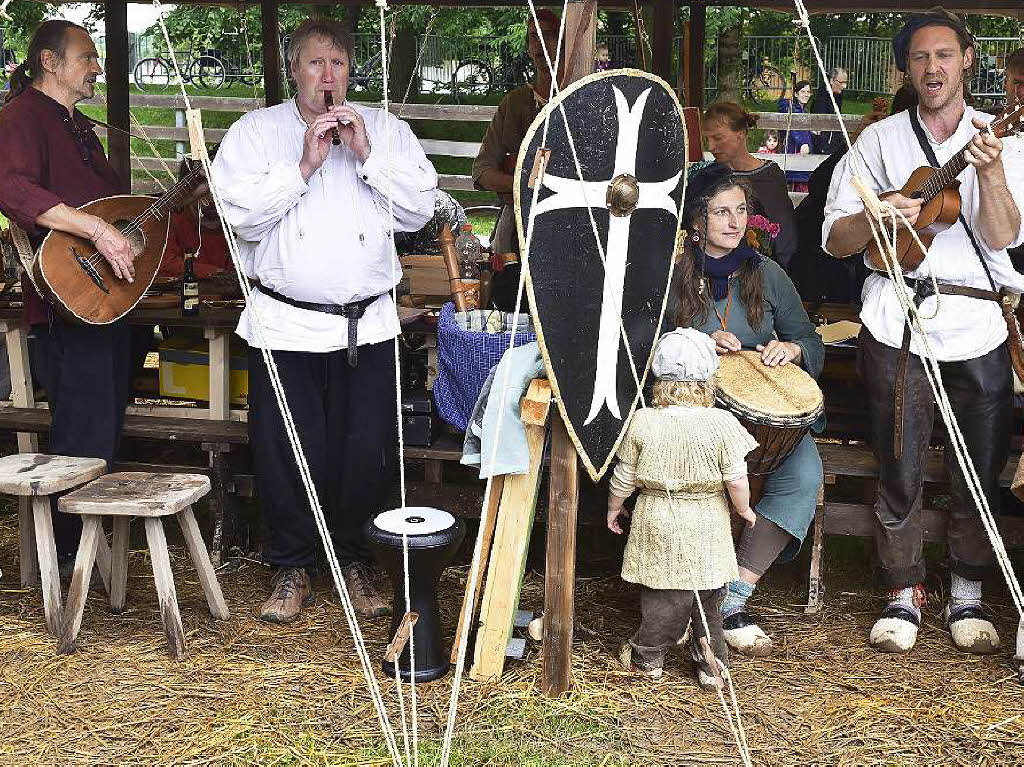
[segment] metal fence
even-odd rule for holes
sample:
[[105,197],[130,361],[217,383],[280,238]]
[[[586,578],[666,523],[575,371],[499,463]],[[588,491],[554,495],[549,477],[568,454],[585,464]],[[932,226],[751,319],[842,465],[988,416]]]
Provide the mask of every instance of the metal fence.
[[[807,38],[801,38],[797,46],[795,36],[760,37],[746,37],[741,55],[744,96],[753,99],[775,98],[781,94],[784,76],[787,80],[795,70],[798,79],[808,79],[816,86],[820,78]],[[885,96],[894,93],[902,82],[903,75],[896,68],[890,40],[886,38],[860,37],[834,37],[824,41],[817,40],[826,67],[842,66],[849,74],[848,91]],[[970,88],[975,97],[986,102],[998,102],[1004,97],[1005,59],[1024,42],[1023,36],[1016,38],[978,38],[976,62]],[[705,98],[709,103],[717,96],[719,63],[717,41],[709,41],[705,59]]]

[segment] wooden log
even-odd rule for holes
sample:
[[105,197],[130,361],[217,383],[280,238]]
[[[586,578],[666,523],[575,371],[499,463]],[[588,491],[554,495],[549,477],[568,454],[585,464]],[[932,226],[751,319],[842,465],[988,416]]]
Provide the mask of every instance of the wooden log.
[[561,416],[556,414],[552,426],[551,465],[549,483],[549,502],[545,578],[545,593],[542,650],[542,692],[548,696],[557,696],[569,691],[571,673],[571,648],[573,633],[577,509],[578,505],[578,478],[577,453]]
[[651,31],[652,47],[652,72],[671,84],[672,79],[671,64],[673,39],[675,31],[676,5],[674,0],[653,0],[653,27]]
[[147,517],[145,520],[146,532],[161,616],[167,641],[169,655],[176,660],[182,658],[185,653],[184,633],[177,601],[176,592],[161,518]]
[[506,650],[518,602],[532,527],[542,465],[546,426],[526,424],[526,436],[529,452],[529,470],[527,474],[506,476],[499,505],[491,557],[488,569],[470,677],[479,680],[499,678],[503,670]]
[[[473,625],[489,560],[497,520],[498,508],[501,497],[505,474],[492,477],[490,492],[487,505],[479,534],[482,538],[477,581],[471,593],[467,585],[459,618],[451,654],[451,663],[456,665],[458,657],[458,649],[467,627]],[[466,609],[467,602],[470,606],[467,616]]]
[[191,505],[176,515],[182,530],[184,539],[198,574],[211,614],[215,619],[224,620],[229,619],[229,611],[197,523]]
[[705,0],[690,0],[689,44],[687,50],[687,58],[690,63],[689,75],[686,89],[685,100],[686,106],[704,107],[704,50],[706,43],[707,15],[707,6]]

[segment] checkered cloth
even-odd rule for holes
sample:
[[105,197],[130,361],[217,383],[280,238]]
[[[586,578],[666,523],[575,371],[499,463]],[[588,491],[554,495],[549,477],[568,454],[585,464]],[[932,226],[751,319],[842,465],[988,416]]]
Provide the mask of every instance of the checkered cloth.
[[[511,313],[480,311],[456,314],[453,303],[443,305],[438,321],[438,375],[434,383],[433,392],[438,413],[445,421],[460,430],[465,431],[482,388],[490,371],[509,347],[511,340],[511,332],[489,333],[464,328],[456,318],[461,314],[471,316],[462,320],[468,324],[481,323],[486,327],[487,315],[501,315],[501,326],[511,328]],[[521,322],[515,338],[515,346],[521,346],[537,339],[527,318],[525,322]],[[474,319],[472,315],[483,315]]]

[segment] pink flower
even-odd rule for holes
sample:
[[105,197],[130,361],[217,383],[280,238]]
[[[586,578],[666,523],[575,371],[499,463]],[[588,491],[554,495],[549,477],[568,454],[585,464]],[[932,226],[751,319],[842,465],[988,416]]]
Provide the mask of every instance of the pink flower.
[[762,215],[758,214],[750,217],[748,221],[748,225],[755,228],[767,231],[771,222]]
[[781,229],[780,225],[778,223],[770,222],[767,228],[767,230],[771,238],[773,239],[777,238],[780,233]]

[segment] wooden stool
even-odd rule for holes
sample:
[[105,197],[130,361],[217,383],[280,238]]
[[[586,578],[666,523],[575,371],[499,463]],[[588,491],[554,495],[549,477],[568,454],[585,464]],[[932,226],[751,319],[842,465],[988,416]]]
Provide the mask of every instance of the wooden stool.
[[204,591],[212,617],[223,620],[230,616],[190,504],[209,493],[211,485],[208,476],[193,474],[163,474],[140,472],[126,472],[109,474],[59,499],[60,511],[84,516],[82,536],[77,555],[58,652],[65,654],[73,653],[83,614],[87,593],[87,574],[91,571],[98,541],[102,536],[102,517],[112,516],[114,528],[112,549],[110,602],[112,611],[118,613],[124,609],[127,581],[127,565],[130,518],[145,517],[146,533],[162,619],[170,655],[178,660],[185,652],[184,635],[161,517],[173,515],[177,518]]
[[[34,453],[21,453],[0,458],[0,493],[31,498],[31,514],[25,513],[20,521],[20,563],[23,585],[34,583],[37,564],[42,588],[44,609],[48,630],[55,635],[59,635],[62,621],[61,593],[51,511],[51,495],[78,487],[104,474],[108,468],[104,459],[59,456]],[[109,553],[104,537],[97,563],[109,590]]]

